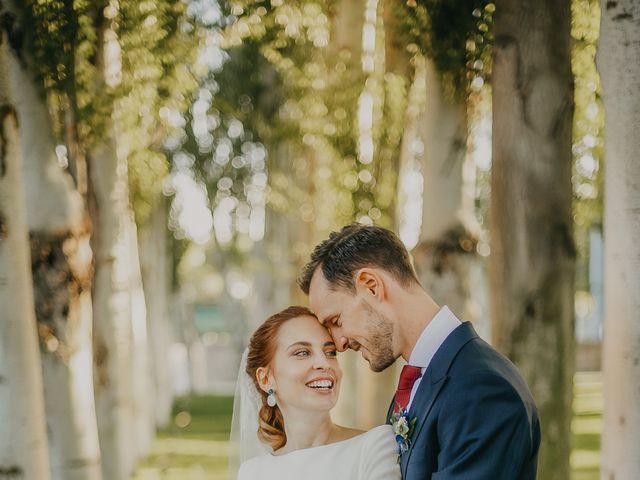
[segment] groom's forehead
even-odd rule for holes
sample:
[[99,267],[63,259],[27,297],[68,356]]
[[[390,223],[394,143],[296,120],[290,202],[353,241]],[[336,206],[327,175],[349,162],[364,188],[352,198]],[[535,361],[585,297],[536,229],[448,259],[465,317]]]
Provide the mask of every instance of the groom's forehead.
[[318,316],[318,310],[322,309],[323,304],[325,304],[327,298],[331,292],[330,286],[322,273],[321,269],[318,269],[314,274],[310,283],[309,296],[309,300],[312,311]]
[[330,297],[335,301],[337,297],[341,297],[346,294],[350,296],[350,292],[348,288],[336,282],[332,283],[327,280],[322,271],[321,267],[318,267],[315,272],[310,283],[309,294],[310,304],[319,303],[327,303],[323,301]]
[[329,289],[329,282],[325,277],[320,264],[315,270],[311,278],[309,287],[309,291],[310,295],[315,292],[323,292]]

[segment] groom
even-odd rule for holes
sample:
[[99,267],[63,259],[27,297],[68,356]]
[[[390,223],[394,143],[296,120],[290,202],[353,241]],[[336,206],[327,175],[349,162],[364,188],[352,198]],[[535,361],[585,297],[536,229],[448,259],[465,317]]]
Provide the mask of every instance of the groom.
[[400,461],[403,480],[444,479],[499,480],[527,480],[536,478],[537,458],[540,441],[540,426],[536,407],[526,384],[512,363],[479,338],[469,322],[462,322],[446,307],[439,307],[420,285],[405,247],[393,232],[379,227],[351,224],[332,234],[315,248],[299,279],[300,288],[309,296],[310,306],[322,324],[327,326],[340,352],[350,348],[360,352],[373,371],[379,372],[390,366],[400,355],[408,364],[403,368],[397,392],[389,412],[406,410],[416,422]]

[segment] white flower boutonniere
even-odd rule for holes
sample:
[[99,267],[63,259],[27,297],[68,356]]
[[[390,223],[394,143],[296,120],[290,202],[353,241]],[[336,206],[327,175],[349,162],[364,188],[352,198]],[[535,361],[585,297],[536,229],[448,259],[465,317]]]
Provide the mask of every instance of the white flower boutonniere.
[[398,446],[398,456],[397,461],[400,462],[401,455],[409,450],[411,436],[413,433],[417,418],[410,418],[408,412],[404,409],[391,415],[391,420],[392,430],[396,436],[395,439]]

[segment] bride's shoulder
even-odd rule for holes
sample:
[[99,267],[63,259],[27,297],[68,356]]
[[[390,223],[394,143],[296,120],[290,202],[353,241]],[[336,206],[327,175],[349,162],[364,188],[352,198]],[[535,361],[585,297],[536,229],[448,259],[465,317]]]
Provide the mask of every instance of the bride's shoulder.
[[366,431],[346,428],[344,427],[343,440],[347,440],[349,443],[365,445],[378,444],[395,444],[394,436],[392,432],[392,427],[389,425],[381,425]]
[[238,480],[251,479],[258,478],[254,476],[264,468],[265,463],[269,461],[272,456],[267,454],[264,454],[247,460],[241,464],[238,474]]
[[377,441],[382,440],[387,442],[395,442],[393,432],[391,425],[384,424],[379,426],[378,426],[371,429],[364,434],[371,441]]
[[389,425],[380,425],[369,430],[362,435],[363,443],[366,450],[373,452],[395,451],[396,449],[395,435],[393,433],[392,427]]

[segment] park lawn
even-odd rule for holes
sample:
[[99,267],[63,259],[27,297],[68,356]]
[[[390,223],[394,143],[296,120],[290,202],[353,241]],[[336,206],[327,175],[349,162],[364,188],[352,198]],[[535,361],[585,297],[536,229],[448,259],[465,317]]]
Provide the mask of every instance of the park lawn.
[[[171,426],[159,432],[148,458],[141,462],[132,480],[227,480],[228,434],[230,426],[233,401],[231,397],[195,396],[176,400],[173,410],[173,421]],[[572,474],[571,480],[599,480],[601,416],[603,407],[602,396],[602,381],[600,372],[582,372],[575,375],[575,387],[573,430],[573,441],[574,449],[571,456]]]
[[602,414],[603,408],[602,377],[600,372],[580,372],[575,375],[574,386],[574,416],[572,424],[573,436],[573,449],[571,457],[572,475],[571,480],[599,480],[600,450],[600,435],[602,431]]
[[228,439],[233,403],[232,397],[200,396],[178,398],[174,405],[172,415],[172,424],[159,432],[153,444],[151,453],[144,461],[140,462],[132,480],[227,480]]

